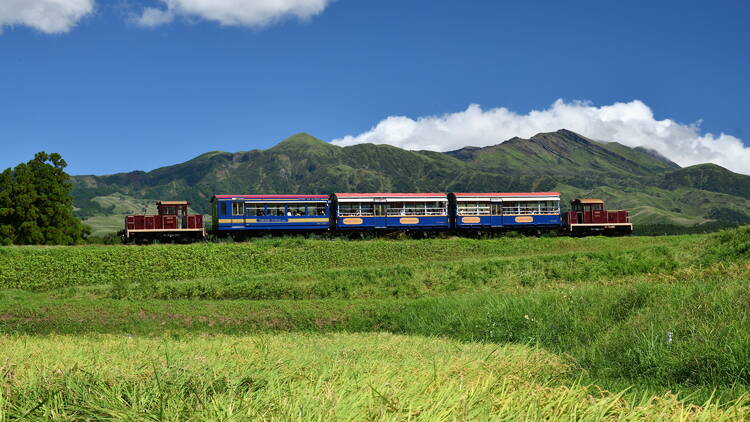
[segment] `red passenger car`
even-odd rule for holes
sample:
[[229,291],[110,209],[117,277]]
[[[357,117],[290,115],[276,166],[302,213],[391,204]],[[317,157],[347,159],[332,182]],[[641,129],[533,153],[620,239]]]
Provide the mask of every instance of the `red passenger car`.
[[597,199],[576,199],[571,202],[571,211],[566,213],[564,217],[566,228],[571,235],[576,236],[581,236],[594,234],[615,235],[624,235],[632,233],[633,227],[627,211],[621,210],[609,211],[605,209],[604,201]]
[[157,201],[158,215],[130,215],[125,217],[125,229],[121,232],[124,242],[146,243],[154,241],[193,241],[205,238],[205,232],[202,214],[189,215],[188,210],[189,201]]

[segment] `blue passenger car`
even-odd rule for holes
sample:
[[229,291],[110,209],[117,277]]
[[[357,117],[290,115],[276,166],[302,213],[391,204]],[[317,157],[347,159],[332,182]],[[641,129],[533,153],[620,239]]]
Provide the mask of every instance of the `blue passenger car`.
[[422,230],[445,229],[450,227],[447,195],[443,193],[337,193],[330,196],[336,210],[335,219],[335,230],[349,231],[364,230]]
[[328,195],[215,195],[212,199],[212,207],[213,227],[216,232],[237,232],[270,231],[276,232],[291,231],[323,231],[328,230],[330,224]]
[[556,192],[537,192],[533,193],[450,193],[452,212],[455,227],[459,229],[551,229],[560,228],[562,224],[559,204],[560,200],[560,194]]

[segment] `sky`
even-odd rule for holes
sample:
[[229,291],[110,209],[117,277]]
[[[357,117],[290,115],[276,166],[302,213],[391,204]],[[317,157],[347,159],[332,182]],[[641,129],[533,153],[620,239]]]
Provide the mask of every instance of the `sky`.
[[411,149],[450,150],[469,145],[494,145],[513,137],[566,128],[594,139],[653,149],[683,166],[711,162],[750,175],[750,122],[747,103],[750,96],[750,1],[534,1],[468,0],[0,0],[0,169],[30,160],[36,151],[61,152],[71,174],[102,174],[151,169],[182,162],[211,150],[238,151],[267,148],[300,131],[343,146],[364,142],[385,143]]

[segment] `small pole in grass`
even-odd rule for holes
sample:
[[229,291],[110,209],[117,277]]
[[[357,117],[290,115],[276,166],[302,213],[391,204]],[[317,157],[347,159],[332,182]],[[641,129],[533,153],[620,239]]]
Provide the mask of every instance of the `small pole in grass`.
[[671,331],[667,331],[665,341],[668,346],[671,346],[673,337],[673,332]]

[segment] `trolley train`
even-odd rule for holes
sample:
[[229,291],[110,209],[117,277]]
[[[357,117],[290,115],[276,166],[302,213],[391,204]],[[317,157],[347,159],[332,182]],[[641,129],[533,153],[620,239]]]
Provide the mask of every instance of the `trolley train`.
[[[627,210],[606,210],[603,201],[598,199],[576,199],[571,202],[571,212],[561,213],[559,192],[498,193],[335,193],[328,195],[214,195],[211,200],[211,234],[217,237],[231,236],[237,238],[268,234],[327,233],[354,235],[367,233],[404,232],[421,235],[447,231],[467,235],[492,232],[515,231],[534,234],[553,233],[581,236],[596,234],[611,235],[624,235],[632,233],[632,226]],[[141,243],[156,240],[190,241],[205,238],[207,233],[201,215],[188,214],[188,201],[161,201],[157,203],[158,215],[127,215],[122,235],[124,241]]]

